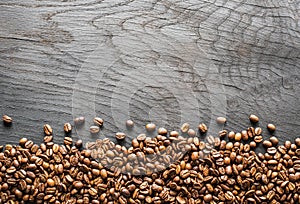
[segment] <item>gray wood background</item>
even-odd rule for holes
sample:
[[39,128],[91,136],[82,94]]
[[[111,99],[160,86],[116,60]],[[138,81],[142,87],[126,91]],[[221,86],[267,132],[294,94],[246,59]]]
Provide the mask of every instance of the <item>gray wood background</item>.
[[[214,118],[219,115],[226,115],[228,122],[224,128],[240,131],[249,126],[248,115],[253,112],[261,118],[260,125],[265,127],[268,122],[276,124],[278,129],[275,134],[283,141],[299,136],[300,126],[299,114],[300,108],[299,76],[300,72],[300,2],[296,0],[275,0],[271,1],[251,0],[236,1],[218,0],[197,1],[191,0],[168,1],[106,0],[48,0],[1,0],[0,8],[0,114],[8,114],[14,118],[13,127],[0,126],[0,144],[16,143],[20,137],[27,137],[37,142],[42,142],[42,125],[48,122],[54,129],[55,141],[61,142],[64,135],[62,127],[65,122],[72,121],[74,117],[82,115],[87,118],[85,126],[74,131],[73,137],[89,141],[106,136],[113,136],[115,131],[126,131],[131,137],[143,131],[143,125],[148,122],[155,122],[158,126],[177,127],[187,120],[195,130],[198,122],[206,122],[212,131],[221,127],[215,127]],[[105,121],[105,125],[100,135],[92,136],[86,131],[94,115],[102,117]],[[124,122],[128,117],[137,122],[134,131],[130,132],[125,130]],[[269,134],[265,131],[266,138]]]

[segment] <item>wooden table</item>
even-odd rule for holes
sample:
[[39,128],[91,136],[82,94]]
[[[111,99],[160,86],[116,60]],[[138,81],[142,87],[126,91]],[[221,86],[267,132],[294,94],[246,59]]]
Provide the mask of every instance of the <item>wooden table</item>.
[[[260,125],[264,128],[265,138],[269,135],[265,128],[267,123],[271,122],[277,125],[276,135],[283,141],[287,139],[291,140],[299,135],[300,125],[299,115],[300,107],[299,103],[300,45],[299,14],[300,4],[296,1],[269,1],[253,0],[240,2],[219,0],[215,1],[121,1],[113,0],[101,1],[93,0],[37,1],[3,0],[0,4],[0,85],[0,113],[12,116],[14,120],[12,127],[0,126],[0,144],[11,143],[15,145],[20,137],[27,137],[36,142],[41,142],[43,137],[42,128],[44,123],[48,123],[53,127],[55,141],[61,142],[64,135],[62,125],[80,115],[86,116],[86,125],[72,134],[74,138],[80,137],[87,141],[113,136],[116,131],[126,131],[131,137],[142,132],[145,123],[154,122],[159,126],[165,126],[170,129],[177,128],[184,122],[189,122],[195,130],[200,121],[210,125],[211,135],[220,128],[215,125],[215,117],[225,115],[229,120],[224,128],[240,131],[249,126],[248,114],[255,113],[261,118]],[[105,120],[104,128],[99,136],[90,136],[87,129],[92,124],[91,119],[97,115]],[[132,118],[136,123],[134,131],[127,132],[124,125],[126,118]]]

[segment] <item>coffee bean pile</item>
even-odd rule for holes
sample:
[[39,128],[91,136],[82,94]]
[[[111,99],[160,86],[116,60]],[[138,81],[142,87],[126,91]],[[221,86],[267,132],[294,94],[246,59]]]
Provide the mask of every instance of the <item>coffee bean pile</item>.
[[[250,127],[238,133],[232,131],[222,130],[217,137],[209,136],[203,141],[198,137],[189,135],[189,124],[184,124],[181,128],[181,133],[174,131],[169,132],[163,128],[158,130],[161,134],[153,138],[148,137],[142,133],[132,140],[132,145],[128,148],[114,143],[108,139],[98,140],[86,144],[86,149],[82,149],[82,140],[75,141],[70,137],[65,137],[63,145],[53,143],[52,128],[48,125],[44,126],[45,136],[43,144],[36,144],[25,138],[21,138],[18,145],[8,145],[0,148],[0,203],[16,204],[21,203],[96,203],[112,204],[117,203],[124,204],[159,203],[198,204],[253,203],[287,203],[300,203],[300,138],[296,138],[293,142],[287,140],[282,146],[276,137],[272,136],[266,140],[263,140],[261,127]],[[255,148],[260,142],[266,149],[266,153],[256,153]],[[199,132],[203,134],[208,130],[205,124],[199,124]],[[147,126],[151,132],[155,130],[154,123]],[[70,132],[70,125],[65,125],[66,132]],[[249,120],[258,121],[253,115]],[[223,117],[221,123],[226,122]],[[118,136],[125,136],[118,132]]]

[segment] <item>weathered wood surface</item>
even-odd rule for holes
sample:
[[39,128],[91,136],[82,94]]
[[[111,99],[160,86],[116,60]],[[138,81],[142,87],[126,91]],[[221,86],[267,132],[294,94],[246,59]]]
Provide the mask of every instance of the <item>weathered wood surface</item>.
[[[238,131],[250,125],[247,119],[249,113],[260,115],[262,127],[268,122],[274,122],[278,128],[277,135],[283,140],[299,136],[300,126],[299,84],[300,64],[300,2],[291,0],[287,1],[276,0],[270,1],[253,0],[243,1],[208,0],[204,1],[145,1],[91,0],[40,1],[1,0],[0,5],[0,114],[10,114],[14,119],[13,127],[8,128],[0,125],[0,144],[16,143],[20,137],[26,136],[37,142],[42,141],[42,125],[47,122],[55,129],[55,141],[62,141],[64,122],[71,121],[80,114],[87,117],[86,127],[91,124],[90,119],[97,114],[107,121],[100,137],[112,135],[114,131],[125,129],[123,123],[126,118],[130,117],[137,122],[135,130],[131,135],[138,133],[145,122],[153,121],[159,125],[177,126],[184,121],[190,122],[194,128],[202,121],[214,126],[213,118],[217,115],[227,115],[228,119],[227,127]],[[78,129],[78,134],[86,140],[95,139]]]

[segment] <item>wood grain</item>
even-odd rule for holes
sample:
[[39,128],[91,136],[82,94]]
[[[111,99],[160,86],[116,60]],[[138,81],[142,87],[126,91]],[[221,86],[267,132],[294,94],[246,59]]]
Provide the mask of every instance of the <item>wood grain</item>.
[[240,131],[249,125],[248,114],[254,113],[261,117],[260,125],[265,127],[268,122],[273,122],[278,128],[275,134],[279,136],[281,141],[294,138],[299,135],[300,120],[298,119],[300,94],[299,90],[300,58],[299,2],[274,0],[266,2],[258,0],[238,1],[217,0],[213,1],[137,1],[133,0],[125,1],[112,0],[106,1],[89,0],[41,1],[30,0],[26,1],[13,0],[0,2],[0,86],[0,113],[8,114],[14,118],[13,126],[9,128],[0,125],[0,144],[17,143],[18,139],[25,136],[37,142],[42,141],[42,127],[44,123],[49,123],[55,131],[55,140],[61,142],[63,137],[63,124],[80,115],[87,116],[86,125],[73,134],[74,137],[82,137],[85,141],[95,139],[86,132],[93,116],[97,115],[105,119],[105,126],[99,137],[107,136],[111,137],[116,131],[126,131],[124,124],[127,118],[131,118],[137,123],[133,132],[126,132],[131,136],[143,131],[143,125],[148,122],[155,122],[158,126],[177,127],[186,119],[195,130],[198,123],[204,121],[215,129],[214,118],[218,115],[227,115],[228,121],[226,128]]

